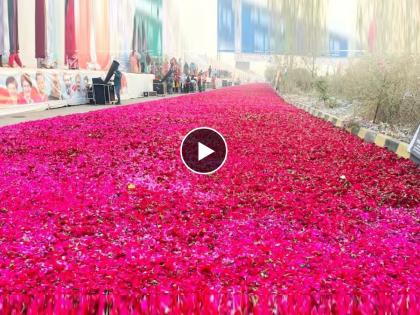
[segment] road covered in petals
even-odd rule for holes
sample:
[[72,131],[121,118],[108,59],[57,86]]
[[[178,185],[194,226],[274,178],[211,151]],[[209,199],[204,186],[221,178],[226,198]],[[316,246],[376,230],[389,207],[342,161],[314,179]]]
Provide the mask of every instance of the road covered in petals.
[[[261,292],[327,294],[342,292],[359,295],[386,291],[406,299],[419,291],[419,247],[420,171],[412,162],[400,159],[394,154],[360,139],[286,103],[267,85],[253,84],[94,112],[25,123],[0,129],[0,293],[93,294],[107,292],[118,294],[141,294],[150,290],[186,292],[211,292],[234,291],[257,295]],[[223,134],[230,150],[225,165],[215,173],[207,176],[194,174],[183,165],[179,155],[179,147],[184,136],[191,130],[203,126],[214,128]],[[247,299],[248,303],[258,304],[257,299]],[[222,303],[213,297],[209,304]]]

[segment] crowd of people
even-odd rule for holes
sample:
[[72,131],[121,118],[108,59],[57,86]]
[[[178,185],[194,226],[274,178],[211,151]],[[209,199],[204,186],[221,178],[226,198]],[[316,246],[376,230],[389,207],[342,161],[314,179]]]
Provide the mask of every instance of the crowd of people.
[[212,69],[211,65],[202,69],[194,62],[182,62],[182,60],[174,57],[170,58],[165,57],[163,59],[151,57],[148,53],[138,52],[133,50],[130,56],[130,73],[141,73],[154,74],[156,79],[166,83],[167,91],[168,94],[179,93],[186,93],[196,91],[205,91],[206,87],[215,88],[216,82],[216,78],[227,77],[231,77],[231,73],[224,70]]
[[203,71],[198,69],[197,65],[192,61],[189,65],[186,61],[182,66],[181,60],[177,60],[176,58],[172,58],[168,64],[164,62],[161,73],[156,74],[156,77],[167,83],[167,94],[180,93],[185,93],[198,91],[201,92],[206,90],[207,82],[211,82],[214,89],[215,85],[215,77],[212,73],[212,69],[210,65],[207,70]]

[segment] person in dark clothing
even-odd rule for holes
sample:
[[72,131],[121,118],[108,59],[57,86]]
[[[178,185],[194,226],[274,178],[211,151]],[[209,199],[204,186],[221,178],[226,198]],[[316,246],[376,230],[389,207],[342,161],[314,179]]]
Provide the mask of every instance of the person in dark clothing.
[[195,74],[192,74],[190,80],[190,88],[189,92],[194,92],[196,91],[197,81],[194,75]]
[[189,74],[189,66],[187,62],[185,62],[183,72],[184,70],[184,73],[187,77]]
[[191,87],[191,79],[189,75],[188,75],[186,79],[185,87],[184,91],[185,93],[189,93],[191,88],[190,85]]
[[199,92],[202,92],[202,71],[200,71],[198,75],[197,81],[198,89]]
[[149,69],[152,63],[152,59],[149,53],[147,51],[146,56],[146,65],[148,69]]
[[121,95],[120,97],[121,89],[121,84],[122,74],[119,70],[118,68],[117,68],[114,74],[114,87],[117,98],[117,105],[121,104]]
[[174,73],[175,67],[173,63],[171,61],[171,65],[169,70],[166,76],[165,76],[167,84],[167,90],[168,94],[173,94],[174,82]]

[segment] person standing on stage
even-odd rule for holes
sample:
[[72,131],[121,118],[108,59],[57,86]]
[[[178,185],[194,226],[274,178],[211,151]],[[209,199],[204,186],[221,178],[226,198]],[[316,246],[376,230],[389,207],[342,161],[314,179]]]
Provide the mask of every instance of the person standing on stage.
[[133,50],[130,56],[130,63],[131,69],[130,69],[132,73],[140,73],[140,54],[138,54],[136,50]]
[[117,98],[117,103],[115,104],[120,105],[121,103],[121,95],[120,97],[121,90],[121,86],[122,74],[119,70],[118,68],[117,68],[114,74],[114,87]]
[[140,68],[141,73],[146,73],[146,55],[144,51],[143,50],[140,54],[140,67],[141,69]]

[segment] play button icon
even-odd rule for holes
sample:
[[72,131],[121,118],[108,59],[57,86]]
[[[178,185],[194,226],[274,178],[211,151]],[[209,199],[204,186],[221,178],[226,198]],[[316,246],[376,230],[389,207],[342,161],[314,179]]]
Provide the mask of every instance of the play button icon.
[[200,161],[210,155],[215,152],[215,151],[211,149],[205,145],[200,142],[198,142],[198,161]]
[[187,168],[195,173],[202,174],[210,174],[216,171],[223,166],[227,156],[227,147],[226,142],[222,135],[212,128],[203,127],[192,130],[188,133],[183,140],[181,146],[181,158]]

